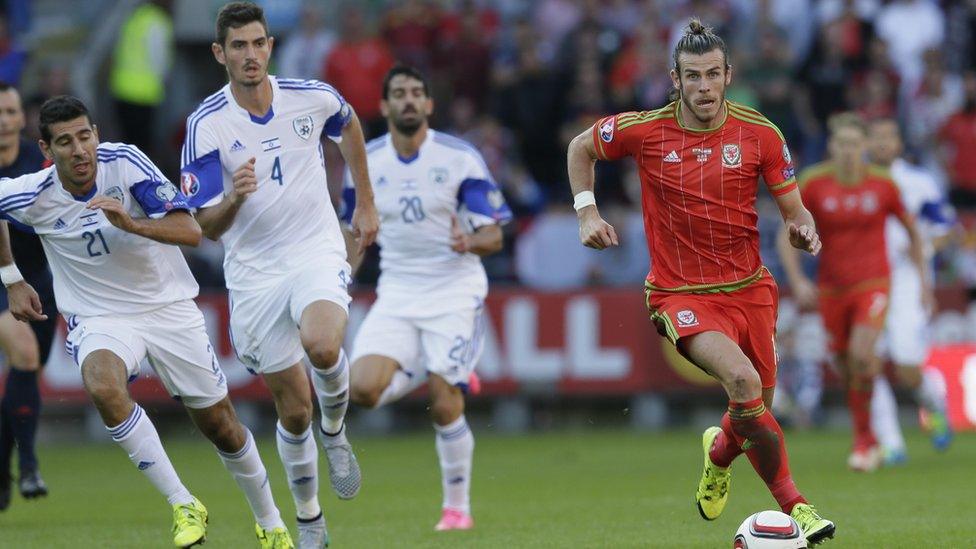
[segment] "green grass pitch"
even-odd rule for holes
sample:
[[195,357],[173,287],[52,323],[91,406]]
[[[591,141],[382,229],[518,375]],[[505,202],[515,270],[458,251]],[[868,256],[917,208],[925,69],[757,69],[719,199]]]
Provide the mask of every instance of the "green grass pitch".
[[[363,491],[354,501],[338,501],[323,478],[322,498],[334,547],[608,547],[646,547],[707,548],[728,547],[739,522],[755,511],[776,507],[744,456],[735,462],[730,503],[721,519],[708,524],[700,518],[692,499],[701,468],[700,433],[686,431],[658,434],[589,431],[521,436],[496,436],[481,430],[477,435],[472,501],[477,528],[469,532],[434,533],[431,528],[439,516],[440,485],[432,434],[353,439],[364,473]],[[960,435],[949,453],[937,456],[920,433],[909,434],[910,461],[905,465],[864,476],[846,471],[847,432],[787,433],[794,477],[808,498],[838,526],[837,537],[825,547],[871,548],[922,547],[976,547],[976,503],[973,498],[976,435]],[[0,514],[0,547],[21,548],[170,548],[170,509],[115,445],[44,446],[40,450],[43,471],[52,493],[46,500],[25,502],[16,495],[9,510]],[[187,487],[207,505],[211,514],[207,547],[255,547],[252,518],[239,491],[208,444],[199,439],[163,440]],[[293,506],[271,435],[258,440],[271,476],[277,501],[294,534]]]

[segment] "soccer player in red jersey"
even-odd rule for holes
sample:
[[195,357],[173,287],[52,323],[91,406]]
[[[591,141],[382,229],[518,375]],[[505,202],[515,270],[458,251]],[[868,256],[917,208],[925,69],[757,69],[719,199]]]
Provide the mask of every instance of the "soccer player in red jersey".
[[888,263],[885,230],[887,217],[894,216],[900,220],[909,234],[912,260],[920,271],[922,280],[928,280],[922,242],[913,220],[902,204],[900,193],[888,170],[868,163],[866,159],[866,124],[854,113],[841,113],[830,118],[829,160],[806,169],[800,177],[801,197],[809,208],[827,243],[817,269],[817,286],[813,285],[802,272],[798,258],[786,241],[788,235],[781,235],[778,245],[794,294],[801,305],[810,306],[817,302],[834,353],[845,380],[854,427],[854,445],[847,465],[856,471],[872,471],[881,464],[882,454],[870,426],[870,406],[873,380],[882,366],[874,348],[884,326],[888,301],[890,268]]
[[800,525],[809,543],[814,544],[834,536],[835,524],[821,517],[795,487],[790,473],[783,432],[770,410],[777,372],[774,339],[778,287],[761,263],[755,204],[760,177],[775,198],[789,230],[791,245],[815,255],[821,246],[811,214],[803,206],[796,185],[789,151],[779,130],[757,111],[724,99],[732,74],[725,42],[693,19],[673,51],[672,80],[680,99],[656,111],[624,113],[602,119],[571,142],[568,152],[569,177],[579,218],[581,242],[598,250],[618,244],[616,231],[600,217],[593,195],[595,161],[633,157],[639,164],[644,222],[652,263],[646,286],[646,302],[658,330],[687,358],[720,381],[728,395],[728,412],[723,416],[722,427],[711,427],[703,433],[704,470],[696,497],[701,516],[709,521],[719,517],[727,501],[732,460],[744,452],[784,512],[790,514]]

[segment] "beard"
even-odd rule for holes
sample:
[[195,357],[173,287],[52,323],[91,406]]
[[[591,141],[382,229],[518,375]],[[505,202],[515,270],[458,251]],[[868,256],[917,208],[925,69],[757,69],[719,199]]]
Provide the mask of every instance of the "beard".
[[407,136],[412,136],[417,133],[424,123],[425,119],[421,117],[414,120],[407,120],[398,117],[394,117],[392,122],[397,131]]
[[696,105],[685,96],[681,94],[681,101],[691,114],[701,123],[707,123],[713,120],[719,113],[724,102],[724,94],[716,100],[718,107],[715,112],[716,114],[709,118],[703,118]]
[[260,85],[263,81],[268,72],[259,70],[258,74],[253,78],[247,74],[243,68],[241,68],[237,78],[231,78],[239,85],[245,87],[254,87]]

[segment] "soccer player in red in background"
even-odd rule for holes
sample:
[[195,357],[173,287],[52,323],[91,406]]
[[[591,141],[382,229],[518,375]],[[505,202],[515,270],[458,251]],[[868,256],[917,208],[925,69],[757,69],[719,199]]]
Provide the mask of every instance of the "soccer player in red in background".
[[821,246],[811,214],[803,206],[795,181],[789,152],[780,131],[757,111],[725,100],[724,93],[733,76],[725,42],[697,20],[692,20],[674,50],[671,77],[680,99],[656,111],[623,113],[603,119],[574,139],[568,149],[568,168],[583,244],[598,250],[619,244],[615,230],[600,217],[593,195],[595,161],[633,157],[638,161],[642,186],[644,222],[652,263],[646,286],[646,301],[657,328],[687,358],[720,381],[729,396],[728,413],[723,416],[722,427],[710,427],[703,435],[705,466],[696,497],[701,517],[713,521],[723,510],[727,501],[732,460],[744,452],[784,512],[790,514],[800,525],[809,543],[815,544],[834,536],[835,525],[820,516],[798,491],[790,474],[783,432],[770,410],[777,372],[774,338],[778,288],[760,258],[755,202],[760,177],[775,198],[789,230],[791,245],[815,255]]
[[803,274],[798,258],[786,242],[787,235],[781,235],[778,245],[794,294],[801,305],[809,306],[817,302],[834,353],[845,380],[854,428],[853,451],[848,460],[849,467],[857,471],[872,471],[880,465],[883,457],[870,425],[870,405],[874,378],[882,366],[874,348],[884,326],[889,292],[889,268],[885,238],[886,219],[892,215],[901,221],[909,235],[912,261],[918,267],[922,281],[928,280],[922,241],[912,218],[903,205],[898,188],[887,169],[870,165],[866,159],[867,144],[865,123],[854,113],[841,113],[829,119],[829,160],[806,169],[800,177],[801,197],[810,210],[828,244],[818,266],[818,284],[816,288]]

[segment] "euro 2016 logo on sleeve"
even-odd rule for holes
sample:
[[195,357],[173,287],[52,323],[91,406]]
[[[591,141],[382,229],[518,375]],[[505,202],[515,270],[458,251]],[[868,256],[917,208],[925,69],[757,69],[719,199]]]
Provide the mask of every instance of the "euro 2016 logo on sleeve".
[[105,196],[115,199],[120,202],[124,204],[125,200],[125,195],[121,187],[117,186],[113,186],[105,192]]
[[790,152],[788,147],[786,143],[784,141],[782,148],[782,154],[784,161],[788,164],[792,163],[791,153]]
[[722,163],[724,168],[737,168],[741,166],[741,151],[739,145],[735,144],[724,144],[722,147]]
[[312,117],[309,114],[295,119],[293,122],[293,128],[297,135],[304,140],[308,140],[311,136],[313,132],[314,124]]
[[679,327],[687,327],[694,326],[698,325],[698,320],[694,312],[690,310],[682,310],[676,313],[677,325]]
[[600,126],[600,136],[603,141],[609,143],[612,141],[614,132],[615,119],[611,117],[605,123]]
[[200,184],[196,175],[191,172],[182,172],[180,180],[181,188],[182,193],[188,198],[194,196],[199,192]]

